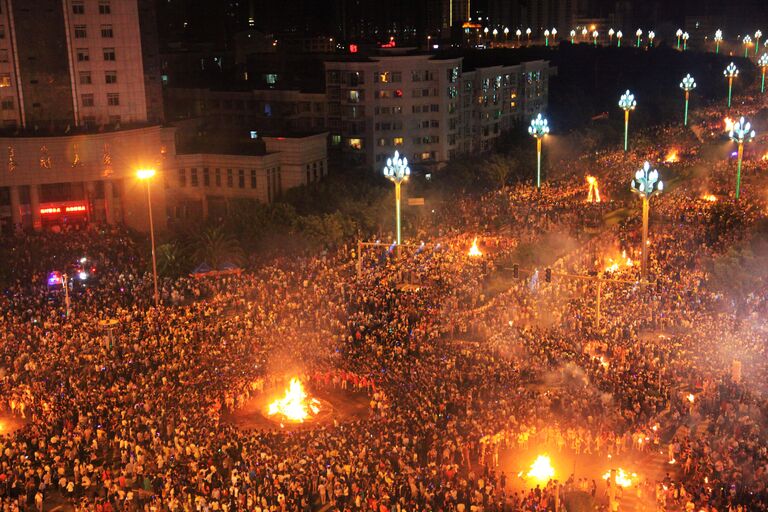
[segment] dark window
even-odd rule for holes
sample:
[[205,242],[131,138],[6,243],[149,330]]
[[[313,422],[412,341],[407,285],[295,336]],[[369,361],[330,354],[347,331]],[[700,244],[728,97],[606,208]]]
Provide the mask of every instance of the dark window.
[[101,28],[101,34],[102,38],[112,38],[114,37],[112,25],[102,25]]
[[227,169],[227,187],[232,188],[233,186],[233,173],[232,169]]
[[13,110],[14,108],[14,98],[12,97],[7,97],[2,99],[2,110]]
[[245,188],[245,179],[244,170],[239,168],[238,173],[238,184],[239,188]]
[[178,170],[179,186],[181,187],[185,187],[186,185],[186,170],[182,168]]
[[250,172],[250,185],[251,189],[256,189],[257,187],[257,174],[256,170],[252,169]]
[[215,171],[215,186],[217,187],[221,187],[222,182],[221,179],[221,170],[218,168],[216,168]]
[[198,173],[196,168],[192,168],[190,178],[191,186],[195,187],[199,186],[198,177]]
[[82,94],[82,103],[83,107],[93,107],[94,105],[94,95],[92,94]]
[[207,168],[203,168],[203,184],[206,188],[210,186],[210,176],[209,169]]
[[73,14],[76,14],[81,15],[85,13],[85,7],[83,3],[84,2],[73,2],[72,6],[72,10]]
[[75,38],[86,38],[87,36],[86,26],[84,25],[75,25],[74,30],[74,34]]
[[113,48],[104,48],[103,51],[103,56],[105,61],[114,61],[116,60],[116,56],[115,49]]
[[89,53],[88,49],[80,48],[76,50],[77,58],[78,61],[81,62],[85,61],[89,61]]
[[84,72],[79,72],[80,84],[83,85],[90,85],[92,82],[91,74],[88,70]]
[[100,1],[99,6],[99,13],[102,14],[110,14],[111,12],[111,6],[109,2],[107,1]]
[[120,106],[119,93],[108,93],[107,96],[107,104],[110,106]]
[[105,71],[105,83],[108,84],[113,84],[117,83],[117,72],[115,71]]

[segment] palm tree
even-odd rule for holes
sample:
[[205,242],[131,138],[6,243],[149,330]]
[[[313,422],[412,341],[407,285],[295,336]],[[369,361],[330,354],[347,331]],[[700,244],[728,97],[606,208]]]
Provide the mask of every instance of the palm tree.
[[173,241],[168,243],[162,244],[157,247],[158,261],[158,269],[161,275],[171,277],[176,277],[182,274],[188,267],[188,262],[186,256],[180,248],[178,244]]
[[245,256],[238,240],[226,232],[220,227],[208,227],[193,240],[193,252],[195,260],[200,263],[204,262],[209,264],[214,269],[218,269],[225,263],[241,264]]

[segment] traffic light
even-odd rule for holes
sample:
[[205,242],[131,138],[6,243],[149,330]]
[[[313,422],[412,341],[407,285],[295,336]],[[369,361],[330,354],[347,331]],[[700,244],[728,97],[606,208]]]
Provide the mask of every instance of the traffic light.
[[518,264],[514,264],[513,267],[513,276],[515,279],[519,278],[519,266]]
[[551,283],[552,277],[552,272],[551,268],[547,268],[545,271],[545,280],[547,283]]

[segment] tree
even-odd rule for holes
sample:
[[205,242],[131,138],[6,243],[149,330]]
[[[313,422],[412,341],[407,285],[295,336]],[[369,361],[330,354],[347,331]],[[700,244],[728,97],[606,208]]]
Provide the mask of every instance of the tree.
[[244,259],[244,254],[242,249],[238,240],[219,226],[220,227],[210,227],[204,230],[201,234],[197,236],[193,242],[193,252],[195,260],[200,263],[204,262],[209,264],[212,268],[217,269],[226,263],[241,264]]
[[489,180],[495,187],[503,188],[507,185],[509,177],[512,173],[512,169],[513,161],[505,156],[498,154],[493,154],[483,162],[483,170],[487,180]]
[[178,277],[187,271],[189,264],[188,259],[177,243],[172,242],[162,244],[157,247],[158,265],[158,270],[161,275],[169,277]]

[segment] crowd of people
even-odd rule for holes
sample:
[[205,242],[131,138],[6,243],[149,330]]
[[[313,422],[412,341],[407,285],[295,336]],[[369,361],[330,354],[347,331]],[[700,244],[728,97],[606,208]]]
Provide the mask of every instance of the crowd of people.
[[[30,235],[9,241],[4,254],[12,273],[0,299],[0,417],[16,417],[24,426],[0,436],[0,511],[41,511],[61,506],[76,510],[221,511],[353,510],[392,511],[508,511],[575,510],[579,496],[612,511],[634,506],[639,510],[768,510],[768,437],[766,433],[766,326],[762,316],[768,291],[763,276],[756,276],[747,298],[732,296],[712,286],[705,264],[753,236],[765,206],[762,160],[753,158],[745,167],[744,199],[737,204],[728,196],[733,164],[703,155],[703,149],[720,135],[714,128],[695,137],[677,127],[661,127],[639,139],[629,154],[611,150],[563,164],[564,174],[538,191],[522,184],[476,198],[461,199],[436,215],[441,236],[402,247],[367,246],[361,255],[352,245],[317,255],[278,259],[234,275],[210,279],[181,278],[161,281],[162,306],[152,307],[151,277],[135,239],[120,230]],[[302,376],[309,389],[335,388],[335,392],[363,394],[370,406],[366,417],[283,429],[242,429],[228,420],[256,396],[296,375]],[[664,166],[662,177],[677,185],[653,200],[649,285],[639,284],[639,218],[626,179],[646,160],[660,162],[673,145],[682,159]],[[47,281],[47,272],[85,257],[98,277],[71,298],[69,310]],[[658,454],[664,460],[624,489],[602,474],[615,460],[642,461]],[[529,477],[530,453],[546,452],[579,462],[549,478]],[[603,203],[586,205],[586,174],[599,176]],[[715,127],[723,111],[712,107],[694,113],[700,126]],[[472,258],[466,252],[477,235],[483,256]],[[602,465],[599,472],[579,468],[586,459]],[[505,264],[526,261],[511,279]],[[605,214],[624,211],[616,222],[603,221]]]

